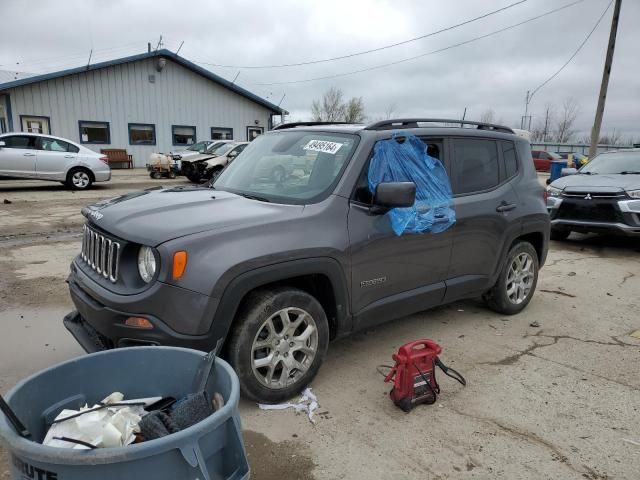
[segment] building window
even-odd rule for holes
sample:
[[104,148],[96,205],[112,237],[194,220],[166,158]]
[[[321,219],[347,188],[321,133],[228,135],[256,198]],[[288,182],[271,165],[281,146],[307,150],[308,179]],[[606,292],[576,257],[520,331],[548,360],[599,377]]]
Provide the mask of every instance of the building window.
[[129,135],[129,145],[155,145],[156,143],[155,125],[150,124],[128,123]]
[[217,127],[211,127],[211,140],[233,140],[233,128]]
[[50,121],[49,117],[43,116],[24,115],[20,115],[21,131],[31,133],[50,134]]
[[88,121],[81,121],[79,123],[80,143],[95,144],[110,144],[110,128],[108,122]]
[[248,126],[247,129],[247,141],[252,141],[264,132],[264,131],[263,127],[254,127]]
[[196,126],[187,126],[173,125],[172,130],[173,145],[176,146],[192,145],[192,144],[196,143]]

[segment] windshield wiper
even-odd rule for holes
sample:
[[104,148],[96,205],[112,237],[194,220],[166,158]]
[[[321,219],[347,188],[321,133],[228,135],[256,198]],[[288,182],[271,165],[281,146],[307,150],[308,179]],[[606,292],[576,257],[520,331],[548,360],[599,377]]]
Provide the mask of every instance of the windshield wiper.
[[624,171],[618,173],[624,175],[633,174],[640,174],[640,171],[637,171],[628,170]]
[[590,175],[597,175],[597,173],[595,172],[590,171],[587,171],[583,172],[578,172],[579,174]]
[[263,202],[270,203],[270,200],[264,197],[259,196],[252,194],[241,192],[233,192],[235,193],[246,198]]

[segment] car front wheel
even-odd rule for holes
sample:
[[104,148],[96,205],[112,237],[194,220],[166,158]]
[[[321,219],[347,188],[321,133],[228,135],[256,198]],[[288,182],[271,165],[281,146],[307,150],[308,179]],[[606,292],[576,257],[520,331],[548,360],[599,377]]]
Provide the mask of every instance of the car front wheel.
[[501,273],[496,283],[484,296],[485,301],[491,309],[499,313],[509,315],[517,314],[527,306],[533,296],[537,283],[539,267],[537,252],[529,242],[519,242],[511,247]]
[[304,389],[317,374],[327,349],[329,338],[329,331],[327,317],[320,303],[312,296],[301,290],[284,287],[250,293],[235,321],[235,326],[227,346],[228,358],[239,376],[241,389],[245,396],[261,403],[278,403],[289,399]]

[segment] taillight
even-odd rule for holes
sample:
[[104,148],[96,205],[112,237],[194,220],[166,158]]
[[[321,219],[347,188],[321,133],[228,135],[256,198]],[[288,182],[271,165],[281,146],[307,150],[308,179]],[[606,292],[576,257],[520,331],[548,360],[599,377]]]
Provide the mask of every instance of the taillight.
[[108,165],[109,163],[109,157],[107,156],[103,156],[98,158],[100,159],[99,160]]
[[546,189],[544,189],[543,192],[543,199],[545,204],[547,203],[548,197],[548,193]]

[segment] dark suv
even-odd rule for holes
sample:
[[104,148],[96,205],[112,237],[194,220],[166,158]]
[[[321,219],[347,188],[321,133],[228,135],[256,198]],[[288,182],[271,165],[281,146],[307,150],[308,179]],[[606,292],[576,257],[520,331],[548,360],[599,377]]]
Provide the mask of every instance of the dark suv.
[[[539,269],[546,259],[550,225],[542,188],[534,170],[529,143],[504,126],[448,120],[408,119],[377,122],[369,126],[301,123],[283,125],[255,139],[219,177],[212,188],[191,186],[148,189],[86,207],[82,251],[73,261],[68,282],[76,310],[65,317],[64,324],[87,351],[129,346],[167,344],[220,352],[235,366],[245,395],[261,402],[277,402],[291,397],[311,381],[319,369],[330,340],[391,320],[459,299],[483,296],[490,308],[504,314],[516,314],[526,307],[534,292]],[[443,163],[452,183],[456,223],[440,233],[393,233],[387,211],[413,204],[415,185],[407,181],[379,183],[373,192],[368,186],[367,173],[375,144],[404,135],[418,136],[429,155]],[[260,173],[279,163],[305,166],[277,179]]]

